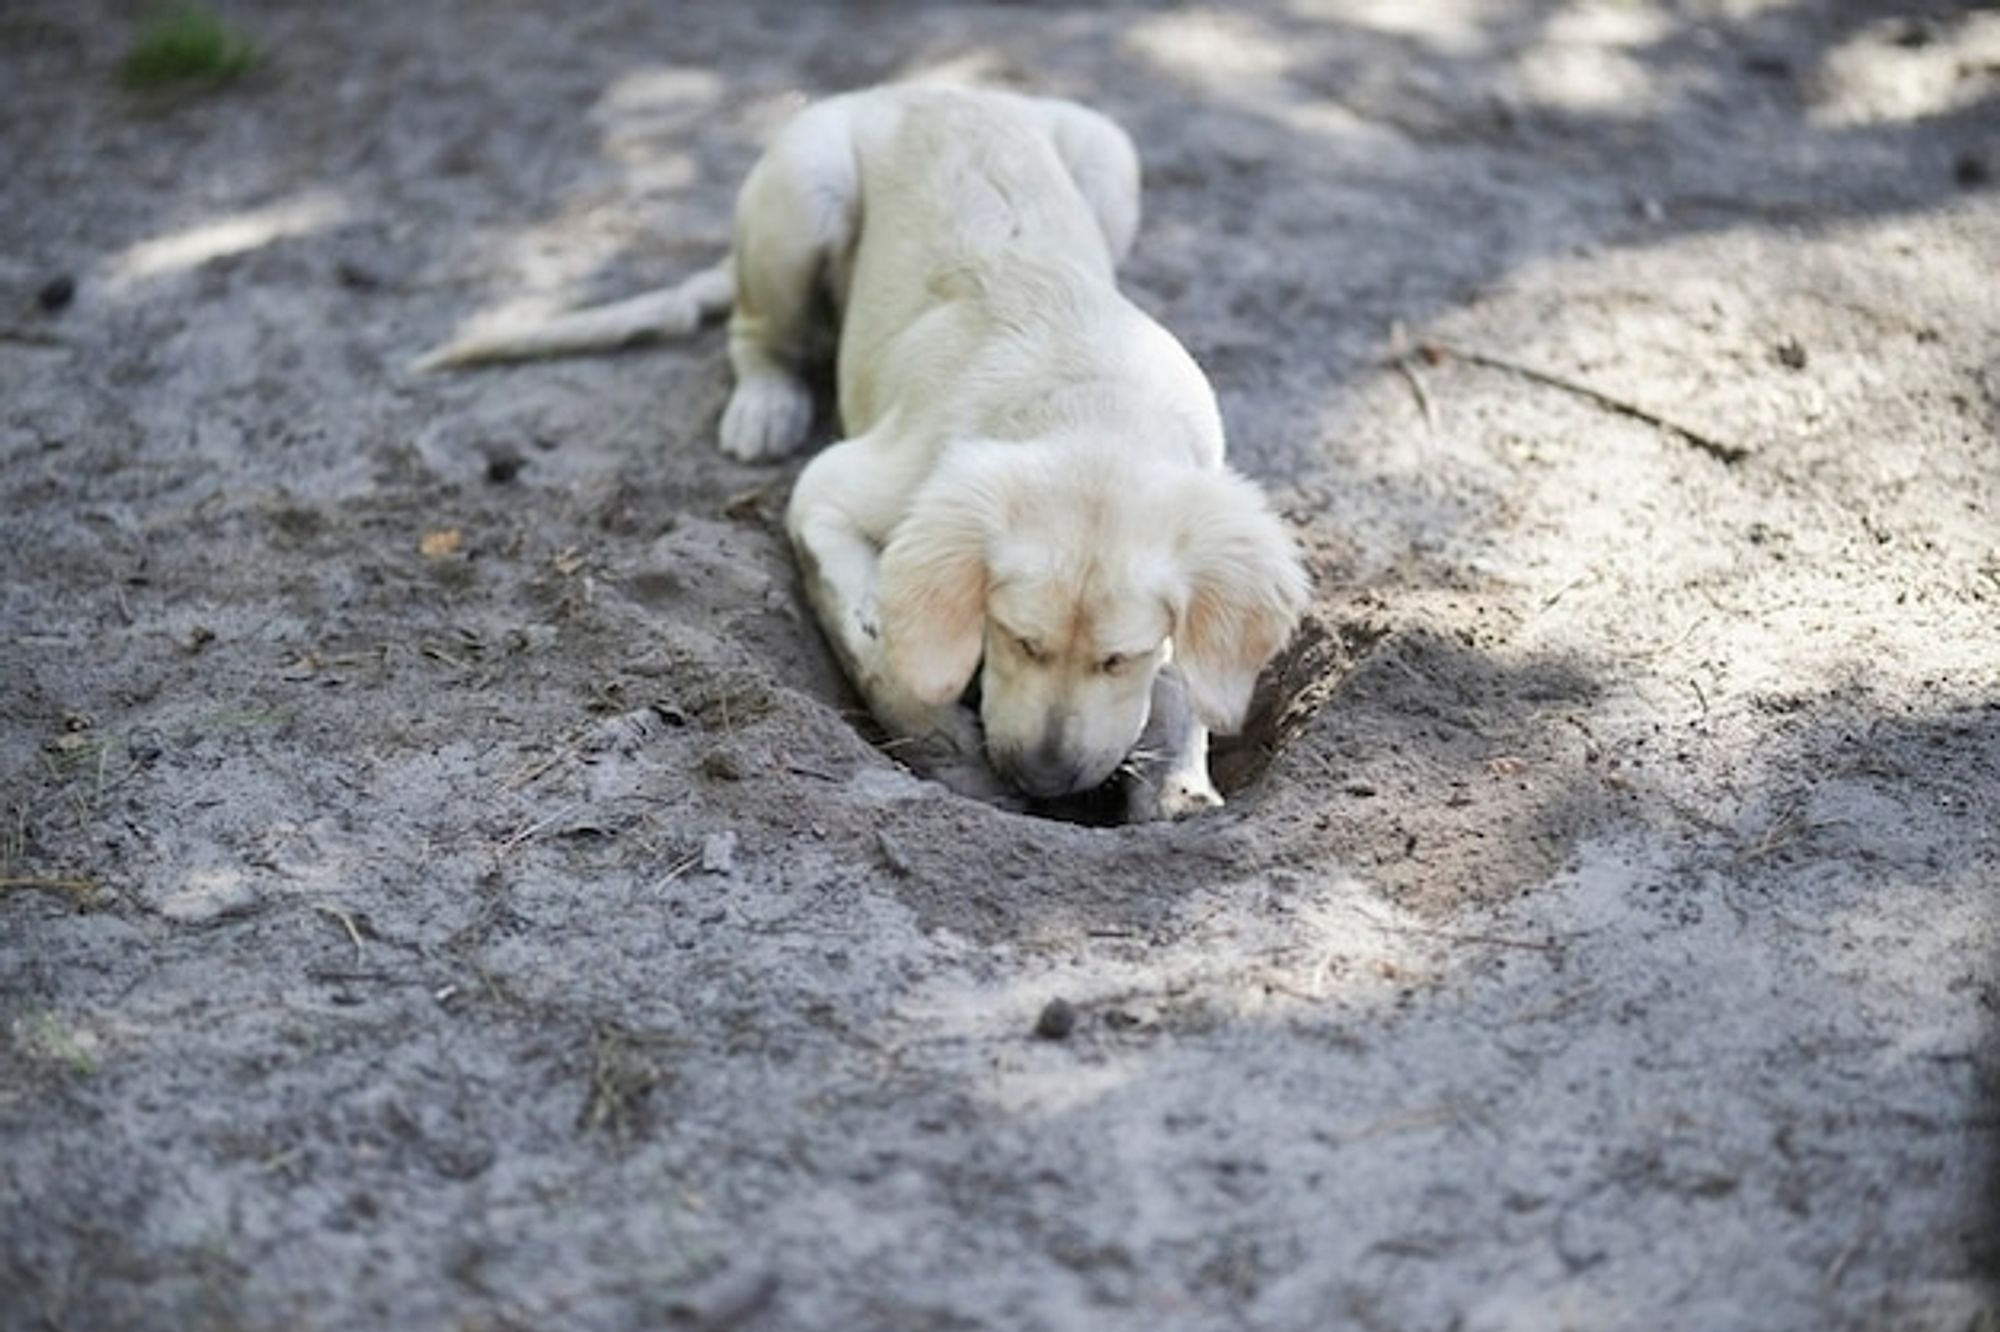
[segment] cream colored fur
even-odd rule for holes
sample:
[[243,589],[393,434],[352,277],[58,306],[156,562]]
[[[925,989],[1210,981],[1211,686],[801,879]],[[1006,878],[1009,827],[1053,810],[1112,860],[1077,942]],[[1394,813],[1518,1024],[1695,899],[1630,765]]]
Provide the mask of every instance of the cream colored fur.
[[[1308,591],[1293,543],[1253,485],[1224,467],[1224,433],[1211,389],[1180,343],[1118,292],[1114,273],[1138,229],[1138,166],[1129,140],[1112,122],[1075,104],[986,92],[888,87],[831,99],[797,116],[753,169],[738,198],[729,353],[738,379],[721,424],[721,447],[742,460],[784,457],[806,442],[812,401],[800,371],[825,332],[813,320],[828,301],[838,317],[838,392],[845,439],[820,453],[800,475],[786,517],[811,604],[848,673],[909,761],[963,792],[1055,796],[1096,787],[1122,766],[1136,773],[1133,814],[1166,817],[1220,802],[1206,772],[1207,732],[1240,727],[1258,672],[1292,632]],[[698,296],[713,305],[720,277],[711,273],[660,297],[678,330]],[[436,364],[481,358],[481,348],[461,345],[434,355]],[[981,688],[978,716],[960,702],[977,672]],[[613,318],[597,335],[636,332]],[[580,345],[546,334],[539,347]]]

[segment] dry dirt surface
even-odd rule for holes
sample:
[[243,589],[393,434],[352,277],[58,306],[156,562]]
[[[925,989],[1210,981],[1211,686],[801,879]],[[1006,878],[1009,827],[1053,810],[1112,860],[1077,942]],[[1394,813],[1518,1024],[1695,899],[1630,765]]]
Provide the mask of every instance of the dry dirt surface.
[[[1995,1330],[2000,1070],[2000,12],[1837,3],[1301,0],[1260,5],[229,3],[265,59],[238,85],[176,97],[118,86],[133,6],[29,0],[0,17],[0,1328],[12,1329],[736,1329]],[[455,376],[413,376],[411,356],[478,320],[624,295],[680,277],[724,251],[735,182],[804,98],[914,76],[1073,95],[1113,113],[1142,145],[1150,209],[1128,283],[1211,372],[1237,459],[1295,521],[1318,584],[1311,622],[1271,675],[1252,731],[1219,760],[1232,803],[1198,822],[1138,828],[998,811],[917,780],[873,744],[802,606],[777,519],[795,467],[736,466],[712,446],[727,379],[721,339]]]

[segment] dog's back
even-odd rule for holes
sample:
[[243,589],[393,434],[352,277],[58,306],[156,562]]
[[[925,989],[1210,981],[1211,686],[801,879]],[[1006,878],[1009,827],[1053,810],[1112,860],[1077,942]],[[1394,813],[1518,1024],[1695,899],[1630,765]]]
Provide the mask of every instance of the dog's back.
[[[1115,295],[1115,259],[1106,236],[1060,155],[1055,130],[1058,104],[1003,93],[893,86],[852,95],[805,114],[844,118],[864,207],[848,254],[834,256],[828,283],[840,311],[839,365],[843,425],[851,435],[863,432],[894,404],[882,390],[931,385],[964,386],[997,368],[977,365],[1017,324],[1053,307],[1086,305]],[[821,127],[801,122],[795,132],[818,140]]]
[[[1185,437],[1204,462],[1219,461],[1222,438],[1211,395],[1176,341],[1119,293],[1114,272],[1137,226],[1137,162],[1127,139],[1106,118],[1070,103],[994,92],[896,87],[850,95],[802,117],[795,130],[807,143],[835,137],[809,117],[839,118],[864,206],[849,251],[832,259],[829,285],[841,309],[839,376],[843,428],[850,436],[868,432],[890,411],[900,412],[899,432],[937,442],[968,435],[1011,439],[1036,434],[1079,405],[1063,401],[1068,385],[1093,395],[1122,392],[1132,400],[1120,415],[1135,426],[1164,413],[1164,429],[1149,433],[1158,444]],[[1106,197],[1132,202],[1107,208]]]

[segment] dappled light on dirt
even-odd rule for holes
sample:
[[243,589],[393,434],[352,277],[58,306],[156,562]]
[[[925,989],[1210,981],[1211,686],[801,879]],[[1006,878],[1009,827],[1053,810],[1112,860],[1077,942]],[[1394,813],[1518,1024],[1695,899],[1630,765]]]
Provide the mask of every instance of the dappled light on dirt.
[[1284,76],[1292,62],[1286,47],[1253,18],[1238,15],[1169,12],[1144,20],[1134,27],[1126,40],[1137,52],[1208,92]]
[[2000,14],[1975,8],[1948,21],[1919,16],[1882,17],[1860,28],[1826,54],[1812,76],[1811,122],[1829,128],[1918,121],[1972,109],[1991,98],[2000,79]]
[[[653,1328],[1419,1329],[1989,1332],[2000,1228],[2000,378],[1993,16],[1792,0],[1688,6],[1561,0],[1296,0],[1179,6],[385,3],[229,7],[268,61],[228,89],[156,102],[114,83],[131,16],[117,5],[31,0],[0,15],[0,104],[10,171],[0,233],[0,1202],[0,1327]],[[415,378],[400,367],[469,318],[631,296],[717,260],[744,168],[804,100],[889,77],[939,74],[1100,105],[1133,131],[1148,184],[1128,290],[1196,355],[1220,394],[1233,462],[1272,494],[1313,572],[1309,624],[1268,670],[1244,735],[1214,752],[1225,809],[1180,823],[1063,822],[955,798],[884,750],[802,604],[781,520],[795,471],[730,461],[714,445],[729,377],[720,330],[632,354]]]
[[[1446,943],[1434,927],[1376,901],[1359,880],[1289,880],[1278,894],[1284,909],[1275,916],[1243,911],[1247,903],[1269,903],[1272,890],[1262,882],[1233,881],[1187,898],[1169,918],[1144,931],[1102,931],[1026,958],[1001,979],[981,980],[962,973],[940,977],[912,994],[897,1011],[894,1040],[994,1049],[991,1069],[972,1089],[999,1110],[1037,1118],[1077,1113],[1114,1095],[1145,1095],[1170,1037],[1237,1021],[1280,1023],[1332,1009],[1350,1015],[1391,1008],[1413,988],[1434,985],[1447,971]],[[1075,1015],[1069,1028],[1025,1042],[1049,1004],[1065,1003]]]
[[311,191],[291,199],[204,222],[141,242],[106,260],[103,270],[106,281],[115,289],[185,271],[214,260],[248,253],[280,240],[314,234],[339,224],[350,212],[347,202],[329,191]]

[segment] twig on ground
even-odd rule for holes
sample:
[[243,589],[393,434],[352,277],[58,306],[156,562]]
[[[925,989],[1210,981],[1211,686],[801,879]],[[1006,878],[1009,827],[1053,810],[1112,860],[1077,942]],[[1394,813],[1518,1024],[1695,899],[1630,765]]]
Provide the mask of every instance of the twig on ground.
[[44,890],[66,892],[87,896],[95,893],[99,886],[90,879],[35,876],[9,876],[0,878],[0,889]]
[[319,983],[354,983],[361,982],[414,984],[423,982],[412,978],[398,976],[386,971],[376,970],[355,970],[331,968],[315,968],[307,971],[308,978]]
[[529,785],[563,762],[577,756],[580,751],[579,744],[567,740],[556,752],[544,759],[524,766],[504,780],[501,787],[503,791],[513,791]]
[[1584,398],[1606,409],[1642,422],[1679,438],[1685,443],[1725,464],[1734,465],[1750,457],[1750,449],[1728,443],[1669,419],[1630,401],[1578,381],[1502,357],[1445,343],[1430,341],[1419,345],[1416,352],[1429,361],[1449,357],[1468,364],[1513,374],[1530,381]]
[[1750,864],[1798,844],[1820,826],[1807,820],[1795,809],[1787,809],[1779,813],[1765,828],[1754,845],[1739,850],[1733,858],[1735,864]]
[[649,886],[648,893],[658,892],[686,874],[702,862],[703,854],[700,850],[687,855],[670,867],[664,875]]
[[583,802],[577,802],[556,811],[524,827],[512,835],[497,848],[496,855],[505,857],[539,833],[561,819],[583,808]]
[[1873,1240],[1879,1227],[1879,1221],[1872,1221],[1851,1239],[1835,1256],[1822,1274],[1823,1286],[1829,1290],[1837,1287],[1848,1266],[1860,1250]]
[[1417,684],[1428,687],[1431,682],[1405,660],[1399,651],[1391,651],[1383,654],[1383,659],[1396,668]]
[[1459,1108],[1450,1104],[1441,1104],[1391,1114],[1346,1128],[1312,1131],[1311,1138],[1334,1145],[1342,1145],[1384,1136],[1441,1127],[1459,1126],[1463,1118]]
[[63,348],[70,345],[68,340],[57,335],[14,326],[0,325],[0,343],[4,343],[49,348]]
[[357,966],[362,960],[364,952],[363,939],[353,918],[346,912],[336,907],[325,904],[314,904],[314,909],[337,921],[344,929],[354,948]]
[[1424,417],[1424,427],[1435,435],[1438,430],[1438,413],[1430,401],[1430,390],[1424,387],[1424,377],[1416,372],[1416,364],[1411,364],[1423,353],[1411,348],[1402,331],[1402,324],[1397,324],[1390,329],[1388,357],[1385,362],[1410,388],[1410,396],[1416,397],[1416,408]]
[[832,783],[837,783],[843,780],[833,774],[817,768],[794,762],[787,762],[784,766],[786,771],[791,774],[808,777]]
[[1598,573],[1592,571],[1572,579],[1557,589],[1542,600],[1534,613],[1538,615],[1551,609],[1570,592],[1594,581],[1599,577]]
[[421,655],[427,658],[442,662],[456,669],[467,670],[471,668],[469,663],[434,644],[426,643],[420,645],[419,650]]
[[1706,615],[1693,616],[1684,629],[1672,638],[1661,642],[1651,647],[1620,654],[1627,661],[1649,661],[1666,655],[1686,643],[1707,621]]
[[1436,417],[1432,401],[1422,378],[1416,370],[1413,359],[1420,354],[1410,346],[1405,325],[1399,320],[1391,323],[1389,337],[1389,353],[1383,363],[1398,372],[1410,387],[1429,434],[1435,435],[1437,428]]
[[1435,433],[1437,425],[1435,412],[1432,401],[1423,380],[1414,367],[1411,355],[1405,354],[1391,358],[1390,365],[1401,374],[1410,387],[1428,431]]

